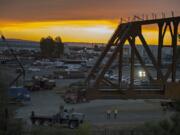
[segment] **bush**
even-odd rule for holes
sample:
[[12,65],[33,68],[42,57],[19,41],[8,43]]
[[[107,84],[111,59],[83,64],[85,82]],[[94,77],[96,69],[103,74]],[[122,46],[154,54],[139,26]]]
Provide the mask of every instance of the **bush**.
[[16,119],[12,119],[10,120],[9,120],[8,124],[7,135],[22,135],[23,129],[22,125],[23,125],[21,121],[19,121]]
[[167,120],[168,119],[162,120],[161,121],[154,123],[156,122],[152,123],[154,122],[146,123],[142,128],[141,126],[139,130],[143,132],[145,133],[143,134],[152,135],[179,135],[180,133],[180,114],[178,113],[176,113],[176,114],[171,117],[171,118]]
[[175,103],[175,110],[178,112],[180,112],[180,100],[177,100]]
[[89,123],[86,123],[82,124],[79,128],[78,130],[77,128],[77,132],[76,135],[90,135],[91,133],[91,125]]
[[33,127],[32,128],[30,134],[31,135],[74,135],[76,132],[76,130],[72,130],[67,128],[64,128],[60,126],[47,127],[41,126],[35,126]]

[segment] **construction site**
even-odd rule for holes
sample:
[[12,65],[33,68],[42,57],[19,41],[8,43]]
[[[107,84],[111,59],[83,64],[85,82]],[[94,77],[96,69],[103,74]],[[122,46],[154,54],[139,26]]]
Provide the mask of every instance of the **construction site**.
[[[8,95],[10,99],[9,104],[16,106],[15,117],[25,122],[27,127],[35,125],[42,126],[46,126],[50,123],[51,126],[57,124],[67,124],[70,129],[78,128],[83,123],[90,123],[95,130],[101,129],[111,129],[115,128],[120,129],[136,127],[150,121],[156,121],[171,117],[175,112],[175,101],[180,100],[180,56],[179,39],[180,27],[179,29],[180,16],[173,16],[169,17],[162,16],[160,19],[155,16],[149,19],[144,17],[134,16],[131,20],[125,21],[121,19],[119,24],[106,45],[93,46],[87,47],[86,45],[80,46],[67,45],[66,51],[63,58],[59,59],[55,58],[40,58],[40,47],[19,50],[11,45],[16,43],[7,39],[4,35],[1,35],[1,43],[3,47],[1,49],[1,70],[7,79],[8,87]],[[148,42],[151,38],[144,35],[144,27],[154,27],[157,33],[156,37],[158,44],[152,46]],[[169,34],[172,42],[168,45],[164,43],[167,34]],[[63,114],[60,113],[63,109]]]

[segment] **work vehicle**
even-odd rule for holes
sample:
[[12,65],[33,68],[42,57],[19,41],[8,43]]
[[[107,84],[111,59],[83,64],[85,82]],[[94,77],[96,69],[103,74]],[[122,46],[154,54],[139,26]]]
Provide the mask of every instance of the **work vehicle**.
[[43,125],[50,125],[52,126],[54,124],[67,124],[69,128],[73,129],[79,127],[79,125],[83,123],[85,116],[84,114],[80,113],[67,111],[67,109],[66,109],[62,112],[60,112],[56,114],[51,116],[47,116],[35,115],[34,111],[33,113],[32,111],[30,118],[32,124]]
[[34,76],[32,80],[24,82],[26,83],[24,84],[27,89],[32,91],[45,90],[51,90],[56,86],[56,82],[53,80],[51,80],[47,78],[39,76]]
[[67,103],[75,104],[78,103],[82,103],[87,102],[86,96],[86,92],[85,85],[81,82],[77,82],[70,84],[67,90],[63,96],[64,101]]

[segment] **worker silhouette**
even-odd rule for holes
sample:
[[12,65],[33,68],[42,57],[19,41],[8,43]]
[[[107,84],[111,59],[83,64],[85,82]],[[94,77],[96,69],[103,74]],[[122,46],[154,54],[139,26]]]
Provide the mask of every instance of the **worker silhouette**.
[[35,122],[34,116],[35,118],[35,112],[33,110],[31,113],[31,121],[34,126]]
[[114,109],[114,119],[117,119],[118,110],[116,109]]
[[106,113],[107,113],[107,119],[110,119],[111,115],[111,110],[109,108]]

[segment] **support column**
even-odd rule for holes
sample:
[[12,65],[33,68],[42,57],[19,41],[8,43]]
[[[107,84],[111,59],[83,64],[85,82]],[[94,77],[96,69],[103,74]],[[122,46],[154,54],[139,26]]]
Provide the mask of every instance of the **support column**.
[[133,47],[135,52],[135,54],[141,65],[147,74],[147,75],[149,79],[149,80],[153,80],[153,79],[145,64],[142,58],[137,49],[135,45],[133,44],[132,43],[131,39],[128,38],[128,40],[130,43],[131,47]]
[[101,55],[98,59],[93,67],[89,73],[86,79],[86,82],[88,82],[91,78],[95,72],[97,68],[99,68],[100,65],[108,52],[112,46],[112,45],[117,44],[118,40],[119,40],[118,37],[119,36],[121,36],[121,31],[122,33],[125,28],[125,25],[119,25],[118,27],[112,36],[110,40],[109,40],[107,45],[103,51]]
[[[130,87],[133,88],[134,84],[134,66],[135,54],[134,47],[131,47],[131,61],[130,59],[131,63],[131,67],[130,80]],[[133,37],[132,40],[131,40],[133,45],[135,45],[135,37]]]
[[119,81],[118,79],[119,83],[118,81],[119,87],[120,88],[121,87],[122,75],[123,59],[123,45],[121,45],[119,53]]
[[147,43],[142,34],[139,34],[138,36],[141,41],[143,46],[144,46],[145,50],[148,55],[148,56],[152,63],[154,67],[159,74],[161,79],[163,82],[164,84],[164,76],[161,70],[158,66],[156,59],[149,47]]
[[119,38],[120,40],[114,51],[110,57],[108,59],[105,65],[99,72],[95,79],[94,87],[96,87],[94,88],[98,87],[101,81],[104,76],[105,73],[113,62],[118,54],[119,50],[122,45],[124,45],[125,42],[131,31],[132,27],[132,25],[130,24],[126,24],[126,26],[127,26],[125,31],[123,32],[121,37]]
[[172,37],[172,44],[173,50],[172,65],[172,82],[175,82],[176,78],[176,72],[177,58],[177,40],[178,26],[178,22],[174,21],[176,22],[173,22],[174,29],[174,33]]
[[[162,59],[161,61],[162,57],[161,59],[162,55],[162,51],[163,43],[163,37],[164,39],[163,34],[163,29],[164,23],[159,23],[158,26],[159,30],[158,43],[158,55],[157,53],[158,57],[157,55],[158,59],[158,63],[157,61],[158,65],[158,67],[161,68]],[[157,80],[160,80],[160,74],[157,70]]]

